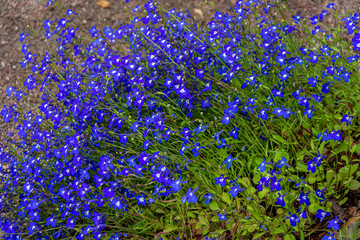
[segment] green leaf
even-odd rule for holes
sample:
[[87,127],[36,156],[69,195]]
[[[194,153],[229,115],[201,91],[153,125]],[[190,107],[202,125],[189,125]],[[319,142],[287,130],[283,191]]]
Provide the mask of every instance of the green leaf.
[[162,232],[167,233],[169,233],[175,230],[181,229],[179,227],[173,226],[168,226],[170,227],[166,227],[166,229]]
[[352,180],[351,181],[349,185],[349,189],[354,190],[356,190],[360,188],[360,182],[354,179]]
[[215,2],[209,1],[208,3],[215,8],[216,8],[215,4],[213,3]]
[[357,170],[359,166],[358,162],[357,164],[352,165],[350,168],[350,175],[354,174]]
[[282,150],[279,150],[275,155],[273,161],[275,162],[279,161],[282,157],[285,157],[288,161],[289,159],[289,155],[286,151]]
[[211,222],[218,222],[219,220],[219,216],[213,216],[211,220],[213,221]]
[[300,231],[300,240],[305,240],[305,236],[303,231]]
[[287,145],[287,142],[279,135],[272,135],[272,136],[275,140],[279,142]]
[[256,233],[253,237],[254,240],[258,240],[261,236],[265,234],[267,232],[263,231],[265,232]]
[[277,208],[276,212],[279,216],[280,215],[286,212],[284,208]]
[[357,147],[356,144],[352,147],[351,146],[350,152],[353,153],[355,152]]
[[293,234],[289,233],[284,236],[284,240],[296,240],[295,236]]
[[296,153],[296,159],[299,160],[303,160],[303,159],[305,155],[305,150],[304,149],[299,151]]
[[314,140],[311,140],[310,143],[311,149],[314,151],[316,151],[315,147]]
[[346,167],[342,167],[339,171],[339,175],[342,183],[343,182],[344,182],[345,179],[348,178],[349,174],[349,167],[345,166]]
[[348,150],[349,146],[349,145],[348,141],[344,141],[337,149],[336,148],[335,155],[339,155],[338,154],[347,150]]
[[296,169],[299,171],[303,172],[307,172],[307,165],[299,161],[297,161],[296,165]]
[[209,205],[210,209],[214,211],[219,210],[220,210],[220,209],[217,203],[215,202],[210,202]]
[[199,229],[204,225],[202,223],[198,222],[197,223],[195,227],[195,229]]
[[210,225],[209,224],[208,220],[203,216],[201,215],[199,215],[199,222],[206,226]]
[[333,46],[330,48],[339,53],[340,51],[337,47]]
[[326,178],[328,185],[332,179],[333,179],[335,174],[334,170],[328,170],[326,173]]
[[311,184],[315,183],[316,181],[316,177],[311,176],[309,177],[308,178],[308,183]]
[[317,179],[318,181],[317,175],[319,174],[313,173],[309,173],[307,177],[308,183],[311,184],[315,183],[316,181]]
[[260,192],[258,194],[259,198],[262,199],[265,197],[270,190],[271,189],[265,188]]
[[232,199],[231,201],[229,194],[225,192],[224,191],[221,197],[224,202],[230,204],[232,203]]
[[187,214],[187,216],[192,218],[196,218],[196,217],[192,212],[188,211]]
[[310,211],[308,212],[314,213],[318,210],[320,209],[319,204],[313,203],[311,205],[310,203],[308,210]]
[[345,202],[346,204],[346,202],[348,199],[348,197],[346,197],[340,201],[339,204],[339,205],[343,205]]

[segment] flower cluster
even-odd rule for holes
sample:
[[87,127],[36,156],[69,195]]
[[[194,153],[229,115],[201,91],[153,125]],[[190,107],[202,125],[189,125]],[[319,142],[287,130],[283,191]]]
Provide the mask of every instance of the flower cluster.
[[[207,209],[208,218],[216,222],[241,218],[241,226],[257,226],[236,229],[238,235],[252,237],[255,232],[266,231],[268,236],[294,231],[283,228],[284,223],[302,229],[309,226],[308,214],[322,222],[333,216],[325,202],[327,187],[315,188],[306,182],[316,178],[305,173],[318,174],[323,156],[317,148],[318,156],[306,162],[303,155],[311,149],[308,139],[298,138],[302,129],[310,129],[307,136],[316,142],[313,131],[322,132],[316,137],[324,142],[343,139],[341,131],[314,123],[327,112],[345,111],[341,106],[329,104],[329,100],[339,95],[333,93],[354,79],[351,71],[359,56],[340,56],[337,47],[325,45],[318,49],[291,45],[290,41],[301,26],[301,15],[294,16],[291,24],[273,22],[268,15],[275,6],[270,0],[265,3],[258,0],[239,1],[229,13],[216,12],[213,20],[204,27],[197,26],[189,11],[166,10],[151,0],[142,7],[136,6],[133,12],[136,16],[127,25],[107,26],[102,32],[93,25],[88,31],[91,40],[77,38],[78,28],[70,27],[71,20],[64,18],[44,21],[45,38],[58,36],[56,54],[45,52],[43,58],[31,52],[31,46],[23,44],[22,49],[25,58],[20,67],[31,67],[33,73],[24,80],[25,93],[11,86],[6,91],[8,97],[15,97],[19,100],[39,85],[43,93],[37,113],[22,113],[16,105],[4,106],[0,113],[6,122],[13,120],[20,124],[16,127],[20,142],[6,140],[9,145],[0,147],[0,159],[7,167],[1,167],[1,209],[11,214],[12,218],[0,217],[0,227],[8,239],[20,239],[29,237],[62,239],[75,236],[79,239],[105,239],[119,239],[135,232],[157,231],[182,233],[183,223],[196,218],[204,229],[203,235],[216,235],[222,223],[213,228],[203,215],[196,216],[190,210]],[[252,33],[245,23],[252,13],[251,8],[263,6],[264,14],[256,18],[256,31]],[[319,15],[311,18],[311,24],[316,25],[334,10],[334,4],[329,4]],[[354,34],[359,14],[345,20],[349,34]],[[348,127],[357,119],[348,110],[338,124],[345,122]],[[335,231],[339,229],[340,218],[334,217],[328,223],[328,227]],[[353,39],[354,51],[359,49],[360,35],[356,32]],[[70,19],[78,16],[70,8],[66,13]],[[323,32],[318,25],[314,27],[313,35]],[[127,227],[134,228],[127,233],[116,232]],[[28,34],[21,33],[19,40],[23,43]],[[127,47],[126,53],[118,46],[125,43]],[[279,217],[272,217],[273,206]],[[190,211],[179,216],[179,211]],[[172,219],[165,224],[162,219]],[[270,233],[267,229],[278,229]],[[291,146],[296,142],[299,148]]]

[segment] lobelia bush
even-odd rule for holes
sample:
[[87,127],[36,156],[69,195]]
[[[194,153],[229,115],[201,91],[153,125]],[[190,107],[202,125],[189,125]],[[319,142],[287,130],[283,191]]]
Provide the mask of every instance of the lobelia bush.
[[[150,1],[142,7],[136,6],[131,22],[99,31],[94,25],[87,34],[72,24],[70,19],[78,17],[71,9],[64,13],[62,18],[44,22],[47,38],[55,37],[59,47],[40,56],[30,52],[31,46],[23,44],[24,59],[20,67],[31,67],[33,72],[24,82],[24,91],[11,87],[6,90],[8,96],[18,100],[39,85],[43,94],[37,113],[22,112],[16,105],[3,107],[1,114],[6,122],[13,121],[20,123],[17,128],[20,141],[10,140],[11,132],[5,139],[7,144],[1,147],[1,228],[5,239],[276,239],[333,239],[345,220],[335,215],[332,204],[346,205],[350,191],[359,189],[359,132],[357,116],[360,110],[358,93],[360,36],[358,30],[359,13],[344,16],[345,29],[337,28],[334,32],[322,31],[320,23],[329,15],[339,16],[332,2],[318,15],[312,16],[310,29],[300,15],[295,15],[275,1],[240,1],[227,13],[216,12],[212,21],[205,27],[200,27],[188,11],[165,10],[159,3]],[[285,16],[286,9],[292,14],[292,22],[278,21],[278,15]],[[305,32],[310,45],[304,46],[299,37],[300,30]],[[352,37],[352,42],[345,42],[340,34],[344,31]],[[19,41],[23,42],[28,34],[21,33]],[[255,16],[255,23],[250,21],[251,14]],[[47,4],[58,4],[51,0]]]

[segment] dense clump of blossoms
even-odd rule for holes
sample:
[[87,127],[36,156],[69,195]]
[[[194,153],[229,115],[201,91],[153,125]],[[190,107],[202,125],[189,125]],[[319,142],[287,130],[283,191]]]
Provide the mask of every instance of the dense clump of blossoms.
[[[327,186],[317,181],[324,169],[322,163],[327,156],[322,153],[327,140],[343,141],[341,123],[348,126],[356,119],[349,111],[337,124],[336,130],[330,123],[318,124],[313,132],[311,127],[326,112],[343,111],[340,105],[329,106],[337,95],[332,92],[334,85],[339,88],[352,81],[352,63],[358,59],[356,54],[344,59],[335,46],[322,45],[322,49],[300,47],[289,44],[297,33],[302,16],[293,16],[294,24],[276,23],[266,17],[276,5],[253,0],[247,2],[238,1],[231,14],[216,12],[213,20],[205,28],[194,24],[190,12],[166,11],[153,1],[143,5],[145,12],[133,18],[130,23],[114,27],[108,26],[102,32],[94,26],[87,31],[93,41],[88,42],[75,36],[80,29],[68,26],[72,22],[63,18],[45,22],[46,37],[58,36],[56,56],[46,52],[39,63],[37,55],[30,52],[27,44],[22,47],[25,58],[20,67],[31,66],[33,73],[23,83],[28,92],[40,85],[43,92],[39,113],[21,113],[16,106],[4,106],[1,114],[6,121],[22,119],[17,128],[21,142],[10,142],[0,149],[1,161],[8,164],[2,171],[1,209],[12,214],[12,218],[1,218],[1,228],[9,239],[20,239],[28,236],[62,238],[70,237],[102,239],[106,236],[114,239],[122,237],[121,232],[134,235],[157,231],[181,236],[191,227],[183,225],[182,218],[199,219],[199,228],[203,227],[203,235],[232,230],[237,235],[252,236],[289,234],[296,229],[302,233],[309,225],[327,220],[329,228],[337,231],[339,222],[330,211],[331,206],[324,204]],[[252,8],[262,7],[264,12],[256,21],[257,34],[252,33],[244,23],[250,16]],[[166,223],[161,220],[177,206],[185,204],[189,212]],[[211,227],[203,212],[192,213],[189,207],[198,203],[216,224]],[[10,86],[6,92],[20,100],[25,93]],[[324,10],[320,15],[312,18],[310,23],[315,24],[330,13]],[[311,34],[318,35],[322,30],[317,25]],[[355,51],[359,39],[356,32],[353,42]],[[230,224],[232,219],[241,219],[236,224],[237,228]],[[69,9],[66,14],[76,18],[76,13]],[[28,34],[21,34],[19,39],[22,43]],[[126,44],[126,51],[121,50],[118,44]],[[354,30],[347,18],[347,29]],[[315,156],[306,162],[304,155]],[[302,131],[296,124],[310,131]],[[299,144],[295,148],[291,142]],[[182,206],[176,211],[184,211]]]

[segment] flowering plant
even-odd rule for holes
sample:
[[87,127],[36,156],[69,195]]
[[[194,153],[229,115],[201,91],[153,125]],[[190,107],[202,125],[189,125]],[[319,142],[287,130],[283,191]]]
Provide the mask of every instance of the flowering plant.
[[[311,32],[300,15],[292,15],[292,23],[276,20],[286,9],[275,1],[240,1],[227,13],[216,12],[213,20],[205,27],[200,27],[188,11],[164,10],[161,5],[149,0],[128,24],[105,28],[102,32],[94,26],[88,30],[89,38],[77,36],[82,30],[72,25],[71,19],[79,16],[69,8],[66,17],[45,22],[46,38],[57,36],[57,52],[45,52],[41,60],[24,44],[22,67],[31,67],[33,72],[24,82],[26,95],[39,84],[43,93],[37,113],[23,113],[15,106],[5,106],[1,113],[7,123],[11,119],[20,123],[17,127],[20,142],[7,140],[7,145],[1,147],[1,210],[7,214],[1,218],[0,226],[7,239],[66,239],[118,239],[127,237],[173,239],[188,239],[201,236],[205,239],[225,238],[272,239],[279,236],[285,239],[303,239],[320,234],[325,239],[332,239],[342,221],[332,210],[332,204],[345,205],[349,199],[348,192],[360,188],[357,157],[360,153],[357,115],[360,110],[358,91],[359,67],[356,52],[360,50],[360,33],[355,33],[360,15],[354,14],[343,19],[348,35],[354,34],[351,44],[341,40],[339,27],[334,38],[318,25]],[[310,19],[312,25],[320,24],[326,15],[337,14],[334,4],[330,4],[319,15]],[[297,37],[301,29],[310,35],[312,44],[304,47]],[[24,91],[11,87],[6,90],[8,96],[21,100]],[[19,41],[26,41],[27,34],[21,33]],[[252,13],[256,20],[251,22]]]

